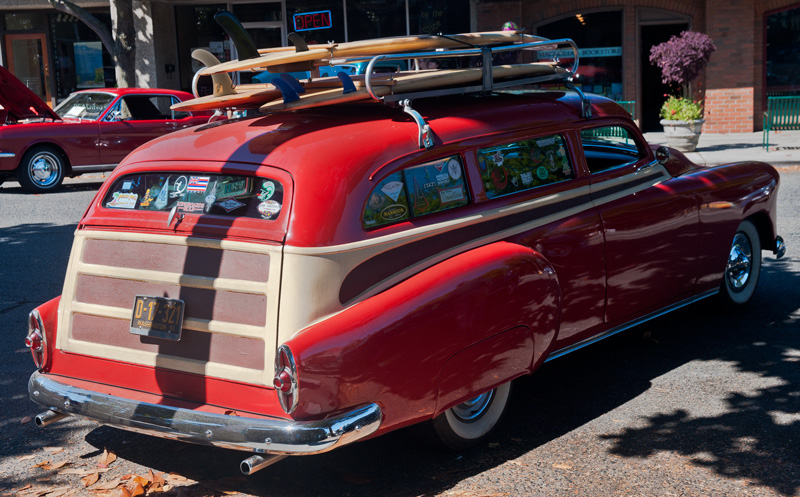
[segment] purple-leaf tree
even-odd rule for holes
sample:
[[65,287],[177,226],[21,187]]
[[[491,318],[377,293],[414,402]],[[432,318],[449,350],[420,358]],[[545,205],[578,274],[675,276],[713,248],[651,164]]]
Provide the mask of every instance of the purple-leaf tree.
[[679,35],[671,37],[669,41],[653,46],[650,52],[650,62],[660,68],[662,72],[662,82],[666,84],[674,83],[684,88],[695,78],[708,61],[711,54],[715,51],[716,47],[710,37],[703,33],[690,31],[684,31]]

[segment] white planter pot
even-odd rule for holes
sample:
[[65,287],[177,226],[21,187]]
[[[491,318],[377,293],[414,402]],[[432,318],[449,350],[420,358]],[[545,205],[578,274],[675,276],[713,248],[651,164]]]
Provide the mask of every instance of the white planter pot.
[[668,146],[677,150],[684,152],[691,152],[695,150],[702,131],[702,127],[704,120],[687,121],[671,120],[664,120],[663,118],[660,122],[663,126]]

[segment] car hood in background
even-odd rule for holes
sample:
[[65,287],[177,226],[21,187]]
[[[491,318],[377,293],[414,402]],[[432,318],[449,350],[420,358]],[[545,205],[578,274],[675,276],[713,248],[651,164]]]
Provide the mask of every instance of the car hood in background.
[[12,120],[32,119],[41,118],[49,118],[60,120],[59,116],[17,78],[4,67],[0,66],[0,104],[9,113],[8,117]]

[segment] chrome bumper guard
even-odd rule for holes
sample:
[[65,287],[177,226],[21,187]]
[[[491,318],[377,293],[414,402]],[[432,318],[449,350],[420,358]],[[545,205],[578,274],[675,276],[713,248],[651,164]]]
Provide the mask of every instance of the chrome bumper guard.
[[110,426],[164,438],[265,454],[288,455],[306,455],[325,452],[368,436],[376,431],[381,423],[382,413],[378,404],[371,404],[327,419],[314,421],[297,421],[278,418],[250,418],[242,416],[226,415],[140,402],[87,390],[62,383],[36,371],[30,378],[28,387],[30,399],[54,412],[88,418]]

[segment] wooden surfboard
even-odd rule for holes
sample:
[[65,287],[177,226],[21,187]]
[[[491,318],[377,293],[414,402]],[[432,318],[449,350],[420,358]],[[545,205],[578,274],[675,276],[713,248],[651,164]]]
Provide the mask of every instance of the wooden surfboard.
[[201,75],[208,75],[226,72],[261,69],[300,62],[319,61],[327,59],[409,52],[440,49],[465,48],[507,43],[543,41],[547,39],[531,35],[499,31],[501,32],[489,32],[467,33],[443,36],[435,35],[427,35],[373,39],[330,45],[311,45],[307,51],[293,51],[295,47],[281,47],[256,58],[230,61],[201,70]]
[[[209,95],[177,103],[171,106],[171,110],[194,112],[222,109],[255,109],[266,103],[282,97],[282,92],[272,84],[253,84],[234,87],[231,93],[220,95]],[[332,89],[342,90],[342,84],[338,77],[329,77],[311,81],[301,81],[300,83],[308,94]],[[377,74],[372,77],[373,86],[390,86],[396,83],[391,74]],[[365,88],[365,75],[350,76],[356,88]]]
[[[443,70],[421,73],[407,73],[395,76],[395,84],[391,86],[374,86],[373,91],[376,96],[384,96],[393,93],[406,93],[480,82],[483,77],[483,68],[469,68],[467,69]],[[372,99],[366,88],[362,87],[350,93],[343,93],[341,89],[332,89],[301,95],[299,100],[287,103],[277,100],[266,103],[259,108],[263,112],[275,112],[297,110],[316,107]],[[497,80],[515,77],[532,77],[550,75],[568,72],[562,68],[549,64],[533,63],[496,66],[492,68],[493,79]]]

